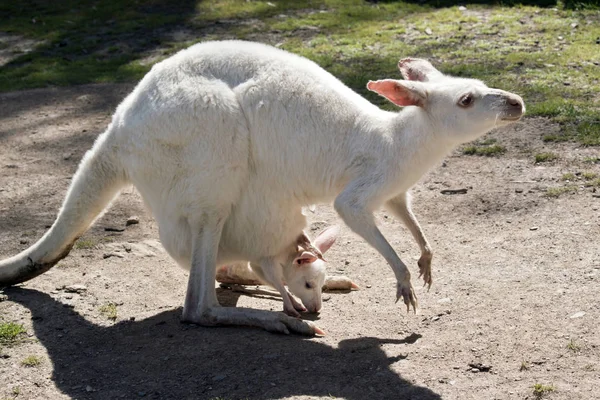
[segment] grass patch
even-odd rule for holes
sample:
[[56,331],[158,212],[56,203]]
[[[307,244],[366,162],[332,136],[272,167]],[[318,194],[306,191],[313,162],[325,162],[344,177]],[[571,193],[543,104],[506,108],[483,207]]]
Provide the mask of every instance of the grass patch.
[[114,303],[108,303],[106,304],[101,306],[99,310],[102,315],[109,320],[115,321],[116,320],[118,315],[117,312],[117,305]]
[[600,187],[600,178],[595,178],[597,179],[590,180],[586,182],[585,182],[584,186],[587,187]]
[[561,180],[564,181],[574,181],[576,178],[575,174],[571,173],[566,173],[562,175]]
[[528,362],[524,361],[522,361],[519,368],[519,371],[526,371],[530,369],[530,364]]
[[541,153],[535,154],[535,163],[541,163],[550,162],[555,160],[559,158],[558,157],[555,153],[549,152],[545,152]]
[[26,332],[25,328],[20,324],[10,322],[8,323],[0,323],[0,345],[13,344],[18,341],[19,337]]
[[567,349],[573,352],[580,352],[581,350],[581,346],[572,339],[571,339],[567,345]]
[[474,155],[491,157],[500,155],[506,152],[506,148],[503,146],[494,144],[494,145],[482,146],[476,145],[470,145],[463,148],[463,154],[468,155]]
[[42,363],[42,359],[41,358],[34,355],[30,355],[21,361],[21,365],[28,367],[34,367],[38,366]]
[[593,188],[600,187],[600,178],[597,173],[588,171],[583,172],[573,173],[566,173],[561,176],[560,180],[564,181],[573,182],[577,182],[585,187],[589,188]]
[[593,180],[598,177],[598,174],[593,172],[584,172],[580,175],[586,180]]
[[538,383],[535,383],[533,387],[533,393],[535,397],[539,399],[543,397],[547,394],[555,391],[555,387],[552,385],[546,385]]
[[583,162],[588,163],[594,164],[599,163],[600,163],[600,157],[585,157],[583,161]]
[[431,59],[445,73],[482,79],[490,85],[522,95],[527,105],[528,115],[547,117],[563,125],[560,135],[547,135],[546,141],[574,140],[586,145],[600,145],[600,129],[597,96],[600,91],[600,55],[596,41],[600,34],[600,14],[597,6],[569,1],[551,3],[542,1],[522,5],[512,1],[468,3],[468,12],[461,11],[455,2],[443,1],[426,2],[402,1],[328,0],[266,1],[228,0],[171,2],[163,0],[95,2],[92,8],[84,2],[25,0],[0,4],[1,29],[9,36],[34,41],[30,48],[3,50],[13,58],[0,67],[0,91],[101,82],[137,81],[149,70],[152,64],[199,40],[231,38],[267,42],[312,59],[372,101],[389,109],[394,108],[365,89],[368,79],[395,78],[399,76],[396,65],[399,58],[411,56]]
[[572,194],[577,192],[577,187],[572,185],[568,185],[570,186],[555,187],[546,189],[545,196],[548,197],[553,198],[557,198],[564,194],[568,193]]
[[74,245],[74,249],[81,250],[86,250],[93,249],[97,247],[98,243],[97,241],[91,238],[82,238],[78,240],[77,240]]

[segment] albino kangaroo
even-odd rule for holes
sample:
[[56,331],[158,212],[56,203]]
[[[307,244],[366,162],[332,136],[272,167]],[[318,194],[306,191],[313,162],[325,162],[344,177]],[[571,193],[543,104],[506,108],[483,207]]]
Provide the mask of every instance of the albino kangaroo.
[[398,64],[407,81],[387,80],[371,81],[366,86],[404,109],[398,113],[382,111],[309,60],[263,44],[235,41],[199,43],[155,65],[117,109],[111,123],[82,161],[54,225],[36,244],[18,255],[0,263],[0,285],[21,282],[41,274],[67,254],[77,237],[82,234],[126,183],[134,184],[155,216],[164,248],[182,266],[191,268],[182,319],[204,325],[226,324],[258,326],[276,332],[322,333],[314,324],[279,313],[219,306],[215,289],[216,266],[240,260],[258,264],[268,279],[284,291],[281,265],[291,265],[305,222],[301,207],[330,201],[346,224],[379,252],[391,266],[397,280],[397,299],[402,298],[408,309],[417,305],[408,269],[378,229],[372,214],[384,204],[405,223],[421,247],[422,255],[418,264],[426,284],[431,284],[431,249],[409,205],[408,189],[455,146],[475,139],[493,128],[520,119],[525,109],[522,99],[515,94],[489,88],[480,81],[445,76],[425,60],[405,59]]

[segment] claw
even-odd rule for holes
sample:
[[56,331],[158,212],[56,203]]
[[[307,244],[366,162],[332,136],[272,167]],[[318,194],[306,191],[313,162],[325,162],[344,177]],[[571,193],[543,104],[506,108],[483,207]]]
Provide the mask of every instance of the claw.
[[320,337],[322,337],[326,335],[326,333],[321,329],[316,326],[314,326],[315,336]]

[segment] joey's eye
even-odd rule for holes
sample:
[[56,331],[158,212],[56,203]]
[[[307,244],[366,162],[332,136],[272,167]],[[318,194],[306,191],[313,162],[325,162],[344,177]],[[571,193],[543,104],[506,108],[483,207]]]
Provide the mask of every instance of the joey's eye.
[[312,289],[313,287],[313,285],[311,283],[307,282],[305,284],[306,289]]
[[458,105],[464,108],[466,108],[473,104],[473,96],[470,94],[466,94],[461,97],[458,103]]

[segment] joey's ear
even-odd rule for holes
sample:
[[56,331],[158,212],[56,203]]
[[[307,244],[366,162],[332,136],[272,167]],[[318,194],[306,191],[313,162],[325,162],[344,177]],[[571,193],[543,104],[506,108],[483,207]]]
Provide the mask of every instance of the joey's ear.
[[425,86],[421,82],[406,81],[402,81],[387,79],[385,80],[369,81],[367,85],[368,89],[375,92],[384,97],[393,103],[399,106],[415,106],[424,107],[427,99],[427,94]]
[[317,261],[318,257],[314,254],[308,251],[303,251],[297,255],[294,260],[293,264],[299,266]]
[[335,225],[329,227],[319,234],[315,240],[315,246],[322,252],[320,253],[325,253],[335,242],[339,234],[339,227]]
[[443,77],[443,74],[439,71],[427,60],[416,58],[404,58],[399,61],[398,67],[404,79],[412,81],[419,81],[424,82],[434,80]]

